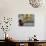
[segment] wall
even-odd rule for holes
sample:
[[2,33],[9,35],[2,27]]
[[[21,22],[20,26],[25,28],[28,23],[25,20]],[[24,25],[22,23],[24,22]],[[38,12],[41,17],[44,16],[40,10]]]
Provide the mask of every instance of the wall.
[[[45,20],[45,15],[46,15],[45,11],[46,12],[46,8],[44,8],[46,6],[40,7],[40,8],[34,8],[30,6],[29,1],[28,0],[0,0],[0,17],[6,16],[6,17],[13,17],[13,22],[12,22],[12,25],[10,31],[7,32],[10,33],[10,35],[12,35],[12,37],[14,37],[14,40],[16,38],[17,40],[26,40],[29,39],[29,37],[31,37],[35,34],[37,35],[37,37],[39,40],[44,40],[45,39],[45,35],[46,33],[45,33],[45,28],[44,27],[45,27],[45,21],[44,20]],[[20,27],[18,26],[18,14],[26,13],[25,14],[28,13],[29,15],[31,13],[35,15],[35,26],[34,27]],[[0,31],[0,35],[2,35],[2,33],[5,34],[2,31]],[[0,36],[0,39],[4,39],[4,37]],[[44,33],[45,33],[45,34]]]

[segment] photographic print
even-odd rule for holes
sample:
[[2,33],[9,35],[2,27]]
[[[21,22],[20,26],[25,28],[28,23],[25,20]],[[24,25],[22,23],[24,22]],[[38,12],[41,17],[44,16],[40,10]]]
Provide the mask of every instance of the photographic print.
[[18,16],[18,20],[19,26],[34,26],[34,15],[32,14],[19,14]]

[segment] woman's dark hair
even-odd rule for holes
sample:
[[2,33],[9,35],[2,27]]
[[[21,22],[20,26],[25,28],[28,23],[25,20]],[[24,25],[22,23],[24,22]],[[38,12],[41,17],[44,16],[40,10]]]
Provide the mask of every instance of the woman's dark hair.
[[22,26],[23,26],[23,22],[20,18],[19,20],[19,25]]

